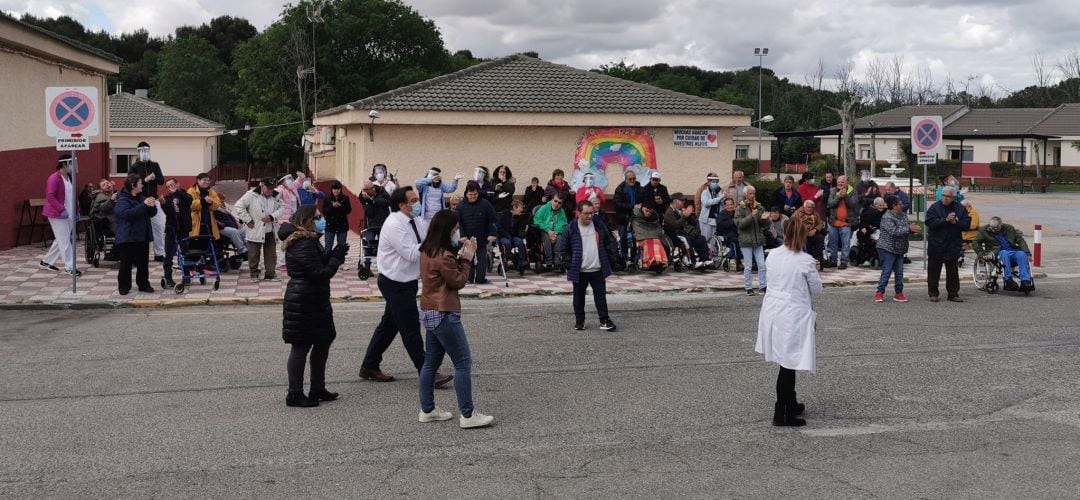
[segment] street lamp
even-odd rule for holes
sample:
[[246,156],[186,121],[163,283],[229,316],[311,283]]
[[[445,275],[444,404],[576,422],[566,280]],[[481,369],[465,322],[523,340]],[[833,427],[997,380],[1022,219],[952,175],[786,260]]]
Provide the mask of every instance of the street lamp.
[[[761,151],[762,133],[761,124],[770,122],[774,121],[774,117],[771,115],[766,115],[755,121],[751,123],[756,125],[758,138],[758,173],[761,174]],[[779,172],[777,169],[777,176],[779,179]]]
[[768,55],[769,49],[767,48],[754,48],[754,55],[759,58],[759,76],[758,95],[759,99],[758,106],[758,120],[754,123],[759,123],[758,130],[758,151],[757,155],[758,163],[758,171],[760,174],[761,168],[761,134],[760,123],[765,123],[773,121],[771,114],[766,121],[762,114],[762,75],[763,57]]

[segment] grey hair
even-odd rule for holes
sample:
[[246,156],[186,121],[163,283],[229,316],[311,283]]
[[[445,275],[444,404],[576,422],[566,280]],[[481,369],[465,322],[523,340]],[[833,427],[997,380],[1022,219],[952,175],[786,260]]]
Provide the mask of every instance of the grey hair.
[[804,208],[805,206],[816,207],[816,205],[813,200],[805,200],[803,204]]
[[748,185],[743,188],[743,195],[748,194],[752,192],[756,193],[756,187],[755,189],[753,185]]
[[873,205],[884,204],[885,204],[883,197],[876,197],[873,201]]
[[944,186],[942,189],[942,194],[950,194],[954,195],[956,194],[956,190],[954,187],[950,186]]
[[991,217],[989,225],[991,226],[989,227],[997,228],[1001,226],[1002,222],[1001,218],[996,216],[992,217]]

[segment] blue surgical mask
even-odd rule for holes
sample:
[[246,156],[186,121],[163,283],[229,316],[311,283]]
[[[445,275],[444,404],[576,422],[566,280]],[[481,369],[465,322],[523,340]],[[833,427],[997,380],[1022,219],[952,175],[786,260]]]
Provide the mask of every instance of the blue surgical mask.
[[709,185],[711,189],[716,190],[714,189],[719,189],[719,182],[715,181],[711,181]]
[[326,227],[326,222],[325,218],[321,217],[315,220],[315,231],[320,234],[325,233]]
[[452,232],[451,237],[451,244],[456,248],[460,247],[460,234],[458,229],[456,229]]
[[412,205],[411,213],[411,217],[415,218],[421,215],[423,208],[421,203],[418,201]]

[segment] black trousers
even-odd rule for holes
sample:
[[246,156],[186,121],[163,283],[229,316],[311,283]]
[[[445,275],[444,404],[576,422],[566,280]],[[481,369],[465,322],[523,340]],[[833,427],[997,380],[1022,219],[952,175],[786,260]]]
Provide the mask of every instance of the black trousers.
[[824,260],[823,252],[825,244],[825,237],[821,234],[817,234],[808,237],[805,248],[807,253],[820,262]]
[[796,394],[795,390],[796,376],[795,370],[788,369],[780,366],[776,384],[777,403],[784,404],[796,404]]
[[576,323],[581,325],[585,320],[585,300],[587,288],[591,286],[593,290],[594,301],[598,314],[599,320],[602,322],[609,320],[608,309],[606,299],[606,283],[602,271],[595,271],[593,272],[580,272],[578,281],[573,284],[573,305]]
[[127,292],[132,288],[131,275],[133,265],[136,270],[136,287],[141,288],[150,287],[148,269],[149,255],[149,242],[129,242],[117,244],[120,255],[120,266],[117,278],[118,282],[118,287],[121,292]]
[[310,390],[320,390],[325,389],[325,369],[331,342],[313,344],[309,343],[293,343],[287,360],[288,383],[289,393],[303,393],[303,378],[309,352],[311,368],[310,377]]
[[424,349],[416,297],[418,289],[418,281],[401,283],[379,274],[377,282],[378,287],[385,301],[384,313],[372,336],[366,351],[361,367],[365,369],[379,370],[383,354],[391,344],[399,332],[404,345],[418,372],[422,368],[424,360]]
[[928,258],[928,288],[929,296],[934,297],[938,297],[940,293],[939,289],[939,285],[942,266],[944,266],[946,271],[946,289],[948,298],[957,297],[960,289],[960,285],[957,259],[948,259]]

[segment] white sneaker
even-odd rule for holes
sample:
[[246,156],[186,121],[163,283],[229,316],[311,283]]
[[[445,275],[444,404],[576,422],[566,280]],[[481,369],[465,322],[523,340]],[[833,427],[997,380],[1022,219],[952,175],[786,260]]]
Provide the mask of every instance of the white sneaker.
[[427,413],[420,410],[418,420],[419,422],[423,423],[448,420],[452,418],[452,414],[436,406],[431,412]]
[[459,417],[459,423],[461,428],[477,428],[489,426],[493,423],[494,417],[482,414],[474,410],[471,417],[467,418],[463,416]]

